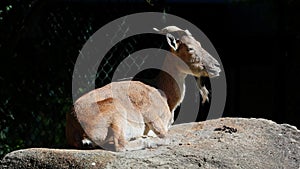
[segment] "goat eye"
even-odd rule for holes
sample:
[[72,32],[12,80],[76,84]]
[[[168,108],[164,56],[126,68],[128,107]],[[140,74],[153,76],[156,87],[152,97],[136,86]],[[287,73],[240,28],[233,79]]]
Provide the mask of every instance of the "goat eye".
[[189,51],[193,50],[193,48],[188,48],[188,52]]

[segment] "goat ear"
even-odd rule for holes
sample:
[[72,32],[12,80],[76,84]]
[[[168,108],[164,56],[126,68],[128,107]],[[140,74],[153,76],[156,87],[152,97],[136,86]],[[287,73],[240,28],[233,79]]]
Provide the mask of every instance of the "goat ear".
[[167,41],[170,47],[171,47],[176,51],[178,47],[177,43],[176,42],[176,38],[172,35],[168,33],[166,35]]

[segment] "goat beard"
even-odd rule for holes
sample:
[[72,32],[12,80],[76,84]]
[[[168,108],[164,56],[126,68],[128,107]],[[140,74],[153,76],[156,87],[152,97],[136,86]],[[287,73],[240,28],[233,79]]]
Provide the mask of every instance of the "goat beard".
[[203,78],[200,77],[202,76],[198,77],[197,76],[196,80],[199,91],[202,98],[202,102],[200,103],[204,104],[205,102],[209,102],[210,99],[209,98],[210,93],[209,90],[208,90],[203,82]]

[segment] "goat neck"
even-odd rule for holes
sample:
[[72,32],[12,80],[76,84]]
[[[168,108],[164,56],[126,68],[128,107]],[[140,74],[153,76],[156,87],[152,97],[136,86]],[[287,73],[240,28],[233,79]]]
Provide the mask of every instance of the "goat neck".
[[168,54],[163,65],[163,69],[161,69],[165,71],[161,71],[158,76],[157,83],[158,88],[163,91],[165,96],[164,96],[167,100],[169,108],[173,115],[175,108],[182,102],[185,94],[185,79],[187,75],[187,74],[182,72],[177,66],[173,66],[177,64],[173,62],[177,62],[172,59],[175,56],[170,56],[173,54]]

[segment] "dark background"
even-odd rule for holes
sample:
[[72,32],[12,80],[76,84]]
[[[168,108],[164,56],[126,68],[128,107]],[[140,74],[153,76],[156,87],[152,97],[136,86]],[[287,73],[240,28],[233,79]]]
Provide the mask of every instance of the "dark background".
[[279,123],[288,123],[300,127],[299,113],[300,105],[299,75],[300,71],[300,13],[299,2],[295,0],[278,1],[256,0],[197,0],[152,1],[135,0],[130,1],[122,0],[110,2],[106,1],[88,0],[11,0],[0,2],[0,125],[0,157],[13,150],[28,147],[65,147],[64,129],[65,123],[65,113],[72,107],[71,83],[74,64],[82,46],[91,35],[104,25],[117,18],[133,13],[150,11],[165,12],[184,18],[197,26],[204,32],[214,45],[222,61],[226,73],[227,83],[227,101],[223,116],[230,117],[252,117],[269,119]]

